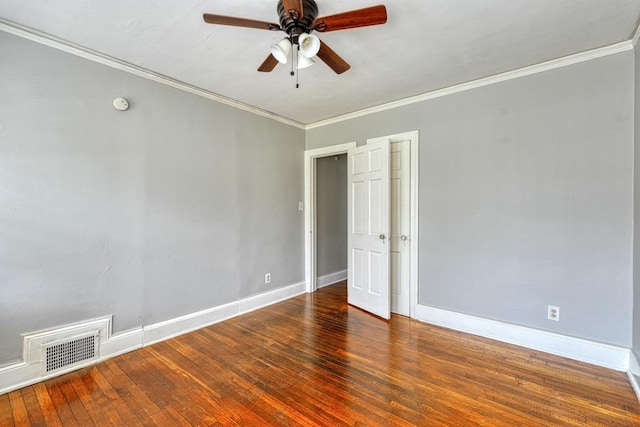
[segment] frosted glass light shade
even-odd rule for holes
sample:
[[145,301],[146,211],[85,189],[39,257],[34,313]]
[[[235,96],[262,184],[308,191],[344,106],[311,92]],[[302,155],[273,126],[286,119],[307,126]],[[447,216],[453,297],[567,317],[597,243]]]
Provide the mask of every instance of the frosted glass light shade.
[[298,52],[298,63],[297,68],[300,69],[306,68],[311,66],[315,64],[315,62],[313,59],[303,56],[302,51]]
[[270,51],[273,56],[281,63],[286,64],[288,60],[288,57],[291,51],[292,46],[290,40],[287,38],[283,38],[281,41],[274,45],[270,45]]
[[298,39],[298,43],[300,47],[300,51],[302,55],[306,58],[311,58],[317,54],[320,48],[320,41],[318,37],[314,35],[306,33],[302,33]]

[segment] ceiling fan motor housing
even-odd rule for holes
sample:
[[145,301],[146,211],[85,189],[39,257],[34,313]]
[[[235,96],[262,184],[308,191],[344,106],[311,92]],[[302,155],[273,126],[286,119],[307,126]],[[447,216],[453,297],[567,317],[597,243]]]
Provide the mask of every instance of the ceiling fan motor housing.
[[303,17],[297,20],[295,16],[292,17],[287,10],[285,10],[282,0],[279,0],[277,10],[281,28],[291,37],[294,44],[297,44],[298,36],[303,33],[310,33],[313,29],[313,23],[318,14],[318,8],[316,2],[313,0],[303,0]]

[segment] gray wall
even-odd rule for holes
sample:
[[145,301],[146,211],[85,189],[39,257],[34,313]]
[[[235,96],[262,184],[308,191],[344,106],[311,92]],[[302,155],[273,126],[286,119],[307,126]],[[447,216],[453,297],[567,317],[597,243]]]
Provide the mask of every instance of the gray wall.
[[[632,335],[633,117],[633,55],[630,51],[342,122],[306,132],[306,149],[354,141],[363,144],[368,138],[415,130],[420,130],[419,303],[440,308],[630,348]],[[561,306],[561,322],[546,320],[547,304]]]
[[347,269],[347,168],[346,153],[338,156],[323,157],[317,160],[316,169],[316,193],[317,255],[317,276],[322,276],[342,271]]
[[635,144],[634,156],[635,154],[634,181],[634,201],[635,205],[634,210],[634,246],[633,250],[634,256],[634,302],[633,325],[633,350],[638,360],[640,360],[640,231],[640,191],[640,46],[636,46],[635,53],[634,71],[635,79],[635,103],[634,107],[635,117],[635,130],[634,134]]
[[[303,200],[303,167],[304,131],[174,89],[0,32],[0,231],[0,366],[20,359],[20,334],[113,313],[115,332],[149,324],[303,281],[303,214],[297,210],[297,202]],[[119,113],[110,105],[116,96],[129,98],[131,110]],[[264,285],[264,273],[272,272],[272,284]]]
[[[124,73],[0,32],[0,325],[0,366],[20,359],[20,334],[113,313],[116,332],[175,317],[303,280],[303,214],[297,211],[297,202],[303,199],[303,131]],[[632,318],[636,321],[634,350],[640,355],[640,302],[633,317],[632,246],[633,216],[634,60],[636,105],[640,105],[638,53],[623,53],[315,129],[306,133],[306,149],[414,130],[420,130],[420,216],[419,303],[627,347],[632,341]],[[115,112],[110,103],[117,96],[127,96],[133,107],[126,113]],[[562,306],[560,323],[546,321],[546,304]],[[636,144],[640,133],[640,108],[636,108]],[[262,284],[265,272],[273,273],[270,286]],[[636,302],[640,293],[636,279]]]

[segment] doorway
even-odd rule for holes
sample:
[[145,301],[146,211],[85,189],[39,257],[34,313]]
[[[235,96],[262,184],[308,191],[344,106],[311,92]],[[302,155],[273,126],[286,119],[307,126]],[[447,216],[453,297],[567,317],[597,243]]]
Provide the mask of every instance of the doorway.
[[347,279],[347,199],[347,153],[319,158],[316,161],[316,245],[317,289],[321,288]]
[[[389,237],[393,247],[389,261],[392,266],[390,281],[391,312],[416,318],[418,275],[417,277],[418,241],[417,219],[418,215],[418,131],[369,139],[368,144],[383,140],[387,141],[391,147],[390,162],[392,181],[391,186],[396,188],[390,208],[393,212]],[[318,159],[344,154],[357,146],[356,142],[305,151],[305,273],[308,292],[313,292],[328,282],[318,269],[318,208],[317,201]],[[400,197],[398,186],[404,188],[404,195]],[[398,171],[399,161],[403,161],[401,170]],[[397,216],[401,209],[404,213],[401,218]],[[402,178],[407,186],[400,185]],[[334,282],[340,281],[336,274]],[[400,300],[401,293],[405,303]]]

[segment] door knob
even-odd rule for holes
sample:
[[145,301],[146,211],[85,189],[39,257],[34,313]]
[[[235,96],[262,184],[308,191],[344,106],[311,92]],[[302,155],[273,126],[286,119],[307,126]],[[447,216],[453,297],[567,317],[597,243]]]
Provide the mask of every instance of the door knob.
[[379,237],[381,240],[385,240],[386,237],[385,234],[380,234]]
[[407,239],[408,239],[406,235],[401,235],[401,237],[400,237],[402,241],[407,241]]

